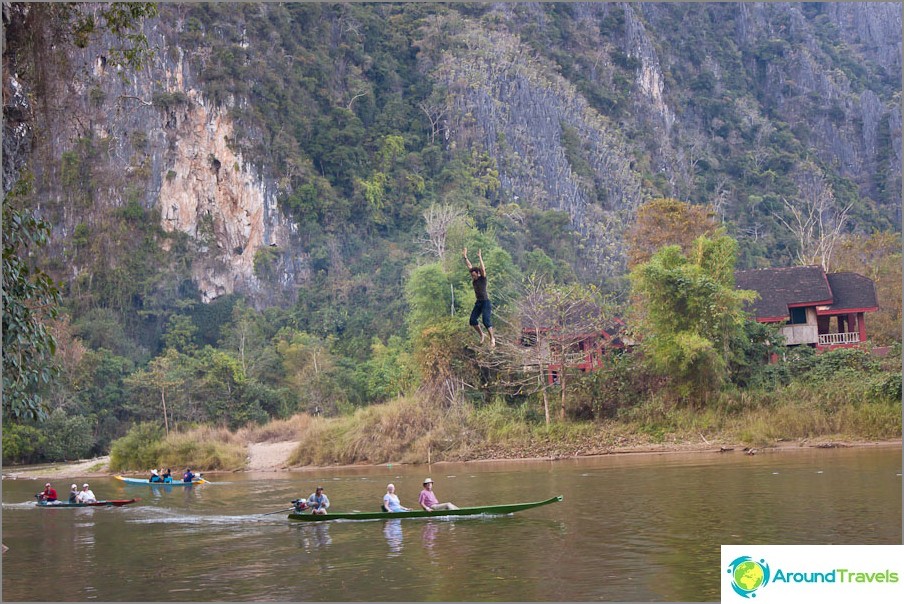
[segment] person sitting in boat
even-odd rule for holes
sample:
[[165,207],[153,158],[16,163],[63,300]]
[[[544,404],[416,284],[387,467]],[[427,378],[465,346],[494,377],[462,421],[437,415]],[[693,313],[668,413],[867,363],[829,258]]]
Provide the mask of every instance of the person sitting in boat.
[[157,469],[152,469],[151,471],[151,475],[149,478],[149,482],[154,483],[159,483],[163,482],[163,479],[159,474]]
[[57,501],[58,495],[55,489],[51,485],[51,483],[46,483],[43,491],[38,496],[39,500],[45,502],[53,502]]
[[187,468],[184,473],[183,476],[183,482],[190,483],[194,481],[195,477],[193,473],[190,468]]
[[327,510],[330,505],[329,498],[324,494],[322,486],[318,486],[313,494],[310,495],[307,499],[307,506],[311,509],[313,514],[327,514]]
[[78,503],[96,503],[97,500],[93,492],[89,487],[89,483],[84,483],[82,489],[82,491],[78,493],[77,500]]
[[173,481],[170,468],[167,468],[165,472],[163,473],[162,478],[164,483],[172,483]]
[[68,503],[73,504],[77,502],[77,498],[79,493],[78,489],[77,484],[72,484],[70,490],[69,496]]
[[433,487],[433,482],[431,478],[426,478],[423,484],[424,488],[421,492],[419,496],[418,502],[424,510],[428,511],[445,510],[457,510],[459,508],[450,502],[443,503],[439,503],[432,489]]
[[401,505],[399,497],[395,493],[395,485],[391,483],[387,485],[387,492],[383,498],[383,510],[389,512],[394,512],[411,511],[410,509]]

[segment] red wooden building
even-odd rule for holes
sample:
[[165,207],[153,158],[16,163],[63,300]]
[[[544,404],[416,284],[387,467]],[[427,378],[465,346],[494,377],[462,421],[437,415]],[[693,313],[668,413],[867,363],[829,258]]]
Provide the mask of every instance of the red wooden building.
[[[619,317],[612,317],[604,321],[596,321],[597,327],[592,329],[580,325],[587,322],[576,316],[582,313],[594,313],[598,316],[603,311],[598,308],[581,308],[576,310],[575,322],[566,322],[558,328],[550,327],[552,320],[540,322],[523,321],[522,328],[521,345],[526,348],[534,348],[537,353],[525,355],[524,365],[545,365],[548,383],[556,383],[563,364],[586,373],[601,368],[607,355],[626,346],[623,336],[624,323]],[[565,346],[564,354],[555,354],[551,353],[551,346]]]
[[758,322],[781,324],[780,330],[787,346],[806,345],[822,350],[857,346],[867,340],[865,313],[878,311],[878,305],[874,282],[868,278],[852,272],[826,273],[820,266],[800,266],[796,267],[760,269],[735,272],[736,288],[757,291],[758,297],[747,309]]

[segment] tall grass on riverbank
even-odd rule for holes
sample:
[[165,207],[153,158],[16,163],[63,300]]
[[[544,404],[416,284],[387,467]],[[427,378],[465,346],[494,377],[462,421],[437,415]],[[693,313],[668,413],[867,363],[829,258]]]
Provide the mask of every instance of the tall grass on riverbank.
[[167,467],[178,469],[189,467],[196,470],[231,470],[243,468],[247,462],[247,447],[242,439],[227,429],[204,426],[177,433],[171,433],[165,438],[160,427],[149,424],[138,424],[124,437],[114,442],[110,454],[110,470],[115,472],[122,471],[148,471],[152,468]]
[[386,403],[356,410],[353,414],[330,419],[317,418],[301,436],[300,443],[288,460],[290,465],[316,465],[395,462],[400,463],[423,463],[459,453],[460,448],[468,446],[467,420],[470,410],[469,406],[462,404],[445,407],[417,397],[404,397]]
[[799,440],[816,438],[846,440],[878,440],[902,438],[902,408],[900,400],[882,394],[874,383],[864,380],[851,380],[848,375],[815,385],[807,382],[795,382],[786,387],[768,391],[724,393],[712,407],[695,410],[667,405],[662,399],[657,398],[622,412],[617,420],[635,434],[646,435],[654,442],[707,440],[763,446],[784,440]]
[[902,431],[900,373],[883,372],[865,376],[853,371],[818,379],[800,379],[769,389],[722,392],[706,406],[676,406],[665,396],[654,395],[641,403],[620,409],[613,419],[594,421],[563,421],[546,425],[530,405],[512,406],[498,400],[478,407],[462,401],[454,404],[417,394],[357,410],[352,414],[329,418],[301,415],[232,433],[225,429],[199,428],[164,438],[159,428],[142,423],[113,445],[111,469],[145,470],[162,465],[181,468],[187,466],[203,470],[245,468],[249,444],[260,442],[295,441],[299,443],[288,460],[288,466],[399,463],[421,464],[441,461],[590,455],[650,446],[696,447],[723,444],[763,447],[782,441],[900,439]]

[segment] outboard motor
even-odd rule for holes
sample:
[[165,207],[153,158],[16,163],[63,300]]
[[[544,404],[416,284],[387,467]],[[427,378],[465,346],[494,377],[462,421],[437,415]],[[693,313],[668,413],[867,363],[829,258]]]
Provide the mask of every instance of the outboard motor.
[[294,513],[301,513],[308,508],[305,498],[301,498],[290,501],[293,505]]

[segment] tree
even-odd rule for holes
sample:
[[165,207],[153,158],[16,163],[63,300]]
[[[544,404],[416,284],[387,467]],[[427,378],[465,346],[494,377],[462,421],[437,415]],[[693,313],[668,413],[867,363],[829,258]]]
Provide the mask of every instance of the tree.
[[732,342],[744,337],[744,303],[753,299],[754,292],[735,289],[734,272],[738,244],[730,237],[724,235],[711,239],[705,236],[698,237],[687,257],[677,245],[666,246],[655,253],[650,261],[635,267],[630,276],[635,303],[641,306],[639,332],[643,346],[655,368],[673,378],[680,398],[687,400],[692,396],[707,397],[711,391],[720,386],[726,377]]
[[833,267],[834,271],[852,271],[871,278],[875,283],[879,306],[879,311],[868,318],[870,339],[879,344],[889,344],[901,341],[902,309],[902,257],[900,233],[886,232],[877,232],[868,237],[862,236],[850,236],[842,239],[838,244]]
[[[481,366],[501,370],[497,383],[504,389],[520,394],[541,394],[545,420],[550,423],[549,390],[556,387],[559,391],[559,417],[564,420],[566,412],[567,387],[570,383],[570,374],[578,363],[584,360],[586,352],[583,348],[584,342],[595,342],[603,329],[609,325],[612,317],[610,306],[602,297],[598,289],[592,286],[550,284],[543,279],[531,276],[526,280],[523,293],[513,307],[517,325],[509,326],[510,331],[518,333],[518,337],[501,339],[492,354],[480,356]],[[556,374],[555,382],[550,384],[550,373]]]
[[56,341],[48,327],[49,322],[57,317],[61,296],[57,287],[44,272],[34,267],[30,259],[49,241],[50,225],[16,204],[30,188],[30,179],[24,178],[4,201],[2,210],[3,224],[2,305],[3,420],[30,418],[42,421],[46,416],[42,399],[41,388],[50,382],[55,372],[51,361],[56,349]]
[[464,210],[456,206],[432,204],[423,214],[427,236],[424,246],[428,252],[435,254],[441,263],[445,258],[446,244],[447,237],[451,228],[464,219],[465,215]]
[[793,203],[782,197],[783,205],[790,217],[786,218],[778,213],[774,214],[776,220],[787,228],[793,235],[798,246],[797,258],[801,265],[820,265],[826,272],[832,268],[832,258],[835,247],[842,237],[842,229],[853,205],[848,205],[839,211],[836,204],[833,190],[826,180],[822,170],[813,164],[808,164],[796,172],[795,177],[799,193],[798,202]]
[[638,209],[634,227],[627,233],[628,253],[628,267],[632,268],[648,261],[656,251],[667,245],[678,245],[683,253],[687,253],[694,242],[701,235],[711,236],[716,233],[720,226],[712,209],[705,206],[697,206],[671,198],[657,198],[646,203]]
[[155,358],[149,363],[147,368],[134,373],[125,380],[126,384],[137,388],[159,393],[162,412],[166,434],[169,435],[169,413],[167,409],[166,391],[176,387],[183,383],[182,377],[176,375],[180,362],[180,355],[175,349],[169,348],[164,354]]

